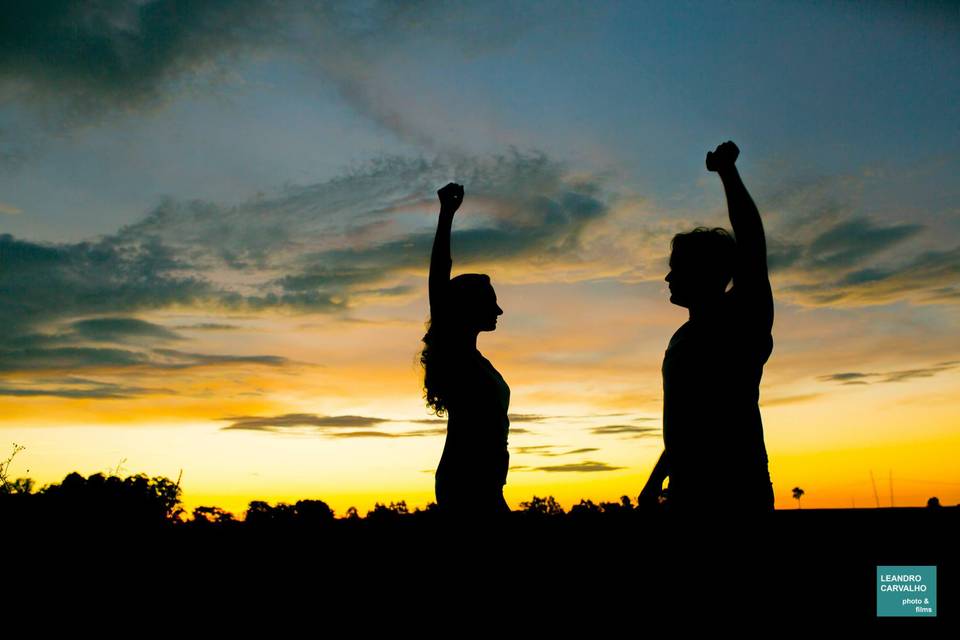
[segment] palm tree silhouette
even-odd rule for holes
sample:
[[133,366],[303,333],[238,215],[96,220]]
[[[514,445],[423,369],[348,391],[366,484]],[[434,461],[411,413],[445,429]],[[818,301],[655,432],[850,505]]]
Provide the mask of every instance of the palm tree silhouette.
[[794,487],[792,491],[793,495],[793,498],[797,500],[798,504],[798,509],[802,509],[800,499],[805,493],[803,489],[798,487]]

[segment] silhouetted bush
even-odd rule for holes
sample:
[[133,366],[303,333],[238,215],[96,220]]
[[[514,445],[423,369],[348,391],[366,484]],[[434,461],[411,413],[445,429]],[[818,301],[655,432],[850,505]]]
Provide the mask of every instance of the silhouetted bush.
[[233,514],[215,506],[201,506],[195,508],[192,513],[192,519],[189,524],[201,526],[220,525],[225,525],[236,522],[235,518]]
[[545,498],[535,496],[529,501],[520,503],[520,510],[526,514],[536,516],[562,516],[565,512],[553,496],[549,496]]
[[295,505],[295,510],[297,521],[309,526],[318,526],[329,525],[334,519],[334,512],[324,501],[308,499],[309,500],[299,500]]

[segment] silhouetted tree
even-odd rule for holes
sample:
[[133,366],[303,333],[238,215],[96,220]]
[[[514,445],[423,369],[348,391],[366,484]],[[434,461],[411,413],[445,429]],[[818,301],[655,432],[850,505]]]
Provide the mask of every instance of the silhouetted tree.
[[805,493],[803,489],[798,487],[794,487],[792,491],[793,495],[793,498],[797,500],[798,504],[798,509],[801,509],[801,505],[800,500]]
[[25,447],[16,443],[13,443],[13,450],[9,457],[0,463],[0,493],[13,493],[10,487],[10,483],[8,479],[9,468],[13,460],[19,452],[25,449]]
[[941,508],[941,504],[938,497],[930,497],[927,502],[927,508]]
[[272,508],[266,501],[251,501],[248,505],[244,518],[245,522],[251,525],[255,525],[268,524],[272,519]]
[[599,506],[603,513],[608,514],[618,514],[633,512],[633,505],[630,498],[627,496],[622,496],[619,502],[601,502]]
[[28,478],[20,478],[6,483],[5,488],[7,493],[12,494],[28,495],[32,494],[35,484],[34,479],[26,477]]
[[583,499],[577,504],[572,506],[569,513],[572,516],[577,516],[594,515],[602,513],[600,506],[587,499]]
[[204,525],[215,524],[222,525],[235,522],[235,518],[233,514],[218,507],[214,506],[201,506],[195,508],[192,513],[192,519],[190,522],[194,524]]
[[43,496],[44,508],[49,516],[84,521],[95,526],[107,524],[156,525],[171,523],[179,519],[183,511],[180,502],[181,489],[177,484],[165,477],[148,477],[143,473],[122,478],[118,476],[104,476],[101,472],[85,478],[78,473],[74,472],[67,475],[61,483],[45,486],[38,494]]
[[373,522],[380,522],[395,521],[404,516],[408,515],[409,511],[405,501],[392,502],[388,505],[376,503],[373,509],[366,514],[366,520]]
[[298,500],[294,506],[298,522],[311,526],[326,525],[334,520],[334,512],[326,503],[320,500]]
[[521,511],[532,515],[551,516],[560,516],[564,515],[564,510],[552,495],[545,498],[534,496],[529,502],[521,502],[519,506]]

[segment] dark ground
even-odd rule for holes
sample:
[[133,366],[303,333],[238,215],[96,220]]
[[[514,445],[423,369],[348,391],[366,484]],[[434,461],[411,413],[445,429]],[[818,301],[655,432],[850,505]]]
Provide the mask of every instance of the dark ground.
[[[7,522],[7,584],[74,600],[106,598],[110,611],[129,611],[171,598],[169,606],[209,606],[222,614],[227,606],[233,618],[257,611],[312,612],[335,618],[356,610],[375,617],[385,611],[404,612],[428,625],[430,616],[453,610],[472,624],[522,624],[622,628],[640,634],[654,624],[743,626],[770,619],[788,626],[848,623],[869,628],[892,627],[915,636],[957,620],[957,554],[960,507],[838,510],[783,510],[760,519],[725,517],[680,520],[663,513],[641,512],[552,516],[516,512],[502,525],[450,524],[431,512],[382,519],[334,520],[312,525],[290,524],[129,527],[55,522]],[[876,618],[876,567],[880,565],[938,565],[937,618]]]

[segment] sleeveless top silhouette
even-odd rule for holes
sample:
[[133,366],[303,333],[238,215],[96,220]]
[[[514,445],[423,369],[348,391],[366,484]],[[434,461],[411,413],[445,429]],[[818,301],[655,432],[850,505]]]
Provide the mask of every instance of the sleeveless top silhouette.
[[689,320],[675,332],[665,353],[662,368],[664,398],[663,411],[664,444],[669,458],[669,502],[672,506],[705,508],[721,506],[725,509],[739,507],[756,510],[772,509],[773,499],[758,401],[762,370],[772,351],[773,342],[771,333],[751,326],[749,309],[742,305],[734,288],[707,316]]
[[436,488],[438,504],[449,507],[468,506],[473,510],[507,510],[502,494],[509,466],[508,439],[509,424],[508,415],[510,389],[501,375],[479,351],[475,349],[458,357],[454,381],[450,384],[446,403],[448,415],[447,433],[444,448],[436,473]]

